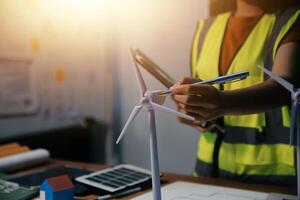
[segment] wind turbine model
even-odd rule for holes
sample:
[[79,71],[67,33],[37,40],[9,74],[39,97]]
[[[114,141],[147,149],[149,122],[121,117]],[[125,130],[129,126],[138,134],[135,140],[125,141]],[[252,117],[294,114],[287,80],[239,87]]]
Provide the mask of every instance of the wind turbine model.
[[126,123],[116,143],[118,144],[123,137],[128,127],[141,110],[143,108],[147,110],[148,114],[150,134],[150,141],[151,163],[152,176],[153,198],[155,200],[161,200],[160,176],[158,155],[157,138],[156,134],[155,113],[155,109],[174,115],[190,120],[195,120],[194,117],[189,116],[176,111],[166,107],[162,106],[165,100],[165,95],[159,95],[165,90],[153,91],[148,91],[140,70],[134,56],[134,52],[131,48],[131,52],[134,62],[134,67],[136,75],[140,89],[141,97],[140,101],[140,105],[135,106]]
[[[268,70],[261,66],[257,66],[274,80],[284,87],[286,89],[291,92],[292,105],[291,108],[291,117],[290,138],[290,145],[297,145],[297,193],[297,197],[294,196],[274,194],[270,194],[267,199],[268,200],[300,200],[300,147],[300,88],[296,88],[290,83],[282,78],[277,76],[273,74]],[[296,140],[297,142],[294,141]]]

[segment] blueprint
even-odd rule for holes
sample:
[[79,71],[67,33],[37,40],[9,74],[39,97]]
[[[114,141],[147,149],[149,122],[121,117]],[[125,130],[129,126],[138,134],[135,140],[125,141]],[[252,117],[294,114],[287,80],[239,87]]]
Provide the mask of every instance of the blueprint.
[[[223,187],[206,185],[202,184],[189,183],[185,182],[175,182],[175,183],[162,187],[162,199],[165,200],[264,200],[268,197],[268,193],[264,193],[251,191],[247,190],[234,189]],[[134,199],[136,200],[152,200],[152,191],[145,194]]]

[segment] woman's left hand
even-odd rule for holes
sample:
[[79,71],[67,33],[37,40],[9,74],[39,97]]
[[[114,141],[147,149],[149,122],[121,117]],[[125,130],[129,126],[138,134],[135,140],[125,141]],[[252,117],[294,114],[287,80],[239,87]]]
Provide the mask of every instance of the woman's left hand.
[[174,96],[173,97],[176,102],[177,102],[181,109],[193,116],[197,121],[204,122],[213,120],[224,115],[224,92],[219,90],[214,87],[210,85],[203,85],[181,84],[176,84],[170,88]]

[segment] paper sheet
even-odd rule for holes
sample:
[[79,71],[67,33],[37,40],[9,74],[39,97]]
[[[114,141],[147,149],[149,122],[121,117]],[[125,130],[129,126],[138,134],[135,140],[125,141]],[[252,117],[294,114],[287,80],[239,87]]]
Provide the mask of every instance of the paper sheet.
[[26,114],[30,114],[36,111],[37,107],[37,100],[36,91],[34,83],[33,73],[31,70],[31,65],[30,61],[15,59],[0,58],[0,116],[21,115]]
[[[165,200],[264,200],[268,197],[268,193],[264,193],[245,190],[235,189],[223,187],[206,185],[202,184],[189,183],[185,182],[178,182],[162,187],[162,199]],[[134,200],[152,200],[152,192],[150,192],[136,198]]]

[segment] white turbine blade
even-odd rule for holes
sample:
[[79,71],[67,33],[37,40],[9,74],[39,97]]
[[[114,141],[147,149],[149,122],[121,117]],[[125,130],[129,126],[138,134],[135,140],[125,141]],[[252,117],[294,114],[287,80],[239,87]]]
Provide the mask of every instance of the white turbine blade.
[[275,75],[271,72],[262,66],[260,65],[256,66],[259,68],[269,76],[276,81],[281,85],[292,93],[294,93],[294,86],[290,83],[284,79],[280,77]]
[[290,134],[290,145],[294,145],[296,144],[295,139],[297,138],[296,135],[296,131],[298,130],[296,130],[297,114],[297,103],[295,102],[293,102],[291,109],[291,119]]
[[124,135],[127,129],[130,124],[135,118],[139,112],[142,108],[144,106],[135,106],[130,115],[123,128],[118,138],[116,143],[118,144],[120,142]]
[[161,105],[151,102],[152,103],[150,104],[158,110],[164,112],[184,118],[188,120],[195,120],[195,118],[193,117],[179,112]]
[[134,64],[134,66],[136,77],[137,78],[140,89],[141,97],[143,97],[147,89],[145,82],[143,78],[140,70],[135,57],[135,53],[133,49],[130,49]]

